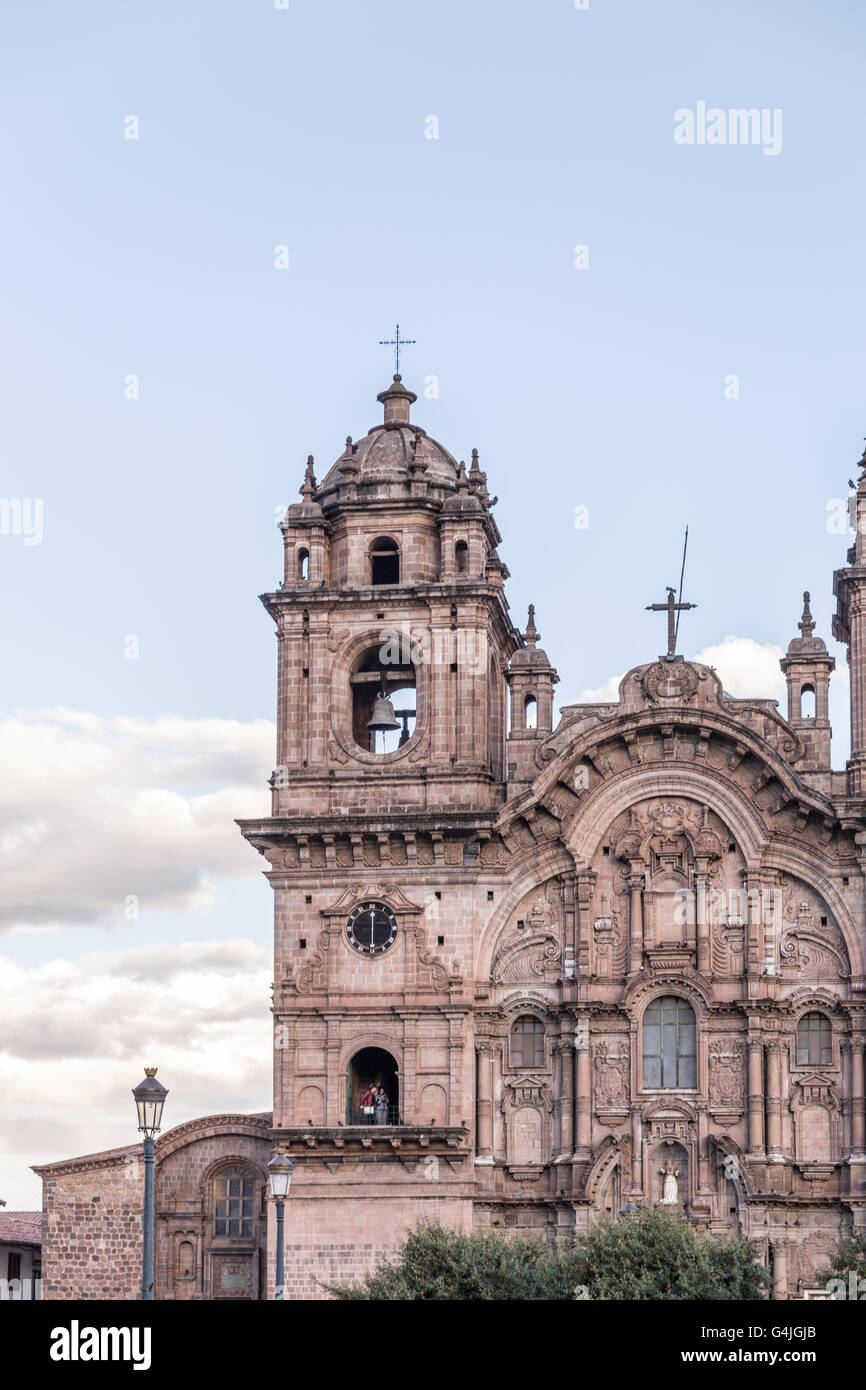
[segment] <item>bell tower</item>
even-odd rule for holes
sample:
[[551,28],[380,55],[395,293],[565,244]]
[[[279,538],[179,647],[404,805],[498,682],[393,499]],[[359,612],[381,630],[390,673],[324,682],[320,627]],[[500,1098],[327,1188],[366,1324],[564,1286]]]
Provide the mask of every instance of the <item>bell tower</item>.
[[831,764],[831,728],[829,720],[829,682],[836,660],[828,654],[824,641],[814,636],[815,625],[810,608],[810,595],[807,590],[803,595],[804,604],[803,613],[798,625],[802,636],[792,640],[780,664],[787,681],[788,720],[807,745],[806,756],[800,765],[803,771],[829,771]]
[[851,750],[848,765],[849,794],[855,797],[866,797],[866,448],[859,462],[861,473],[852,508],[856,539],[847,552],[848,564],[834,573],[834,593],[837,599],[837,609],[833,619],[832,635],[846,645],[850,676]]
[[309,458],[298,503],[288,508],[284,521],[284,578],[278,591],[261,596],[278,629],[278,759],[272,782],[274,816],[372,809],[374,805],[429,808],[444,805],[491,811],[505,800],[506,664],[521,642],[511,623],[503,588],[508,573],[495,551],[500,538],[486,481],[475,449],[469,470],[411,419],[416,397],[397,374],[379,397],[384,419],[356,442],[349,436],[343,451],[319,484]]

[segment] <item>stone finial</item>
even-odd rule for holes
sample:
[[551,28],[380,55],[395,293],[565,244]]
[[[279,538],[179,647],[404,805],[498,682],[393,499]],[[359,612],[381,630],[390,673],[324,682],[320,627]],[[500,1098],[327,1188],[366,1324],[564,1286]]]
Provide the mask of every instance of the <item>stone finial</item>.
[[359,469],[355,456],[356,447],[353,443],[352,435],[346,436],[346,444],[344,452],[338,461],[340,473],[347,481],[351,481],[353,475],[358,473]]
[[402,379],[399,373],[395,373],[391,387],[377,395],[377,400],[384,404],[384,421],[386,425],[410,424],[410,407],[417,400],[417,396],[402,384]]
[[461,460],[458,467],[457,480],[457,486],[458,492],[464,494],[469,491],[469,481],[466,469],[465,462]]
[[803,594],[804,606],[802,617],[798,624],[800,630],[803,638],[807,639],[811,638],[814,631],[815,625],[810,608],[810,592],[805,590]]
[[308,456],[304,479],[302,486],[299,491],[305,502],[309,502],[313,500],[316,489],[316,482],[314,472],[314,459],[312,454]]
[[487,473],[480,469],[478,449],[472,448],[472,462],[469,473],[470,484],[485,507],[490,508],[498,498],[491,501],[487,485]]
[[528,622],[524,637],[527,645],[531,650],[535,650],[540,634],[536,628],[535,623],[535,609],[534,604],[530,604],[528,610]]

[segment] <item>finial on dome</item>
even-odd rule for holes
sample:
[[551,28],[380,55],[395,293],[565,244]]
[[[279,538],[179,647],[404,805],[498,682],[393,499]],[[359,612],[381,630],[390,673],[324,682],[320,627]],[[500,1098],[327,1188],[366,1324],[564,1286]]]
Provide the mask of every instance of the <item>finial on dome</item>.
[[540,634],[535,625],[535,608],[534,604],[530,604],[528,608],[528,622],[524,637],[527,645],[531,650],[535,650]]
[[457,478],[457,488],[459,493],[465,493],[469,491],[469,480],[466,469],[465,462],[461,460],[458,467]]
[[804,607],[802,617],[798,624],[800,630],[803,638],[811,638],[814,631],[815,625],[810,608],[810,594],[808,590],[803,592]]
[[410,424],[410,406],[417,400],[417,396],[402,385],[402,379],[399,373],[395,373],[390,387],[377,395],[377,400],[384,404],[384,421],[386,425],[393,424]]
[[306,502],[312,501],[316,490],[316,482],[314,474],[314,459],[312,454],[308,456],[303,485],[299,490],[300,494]]

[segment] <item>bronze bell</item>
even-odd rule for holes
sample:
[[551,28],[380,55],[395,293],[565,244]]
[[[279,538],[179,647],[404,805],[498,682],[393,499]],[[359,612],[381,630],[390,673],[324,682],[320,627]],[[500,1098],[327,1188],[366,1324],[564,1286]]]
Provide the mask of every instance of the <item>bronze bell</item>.
[[401,728],[401,722],[396,718],[392,702],[382,690],[376,698],[373,708],[372,715],[367,727],[373,732],[387,733]]

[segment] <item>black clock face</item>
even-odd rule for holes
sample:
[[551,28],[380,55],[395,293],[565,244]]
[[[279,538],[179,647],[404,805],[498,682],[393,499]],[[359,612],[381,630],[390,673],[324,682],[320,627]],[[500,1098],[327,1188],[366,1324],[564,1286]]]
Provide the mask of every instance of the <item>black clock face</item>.
[[352,913],[348,920],[346,930],[348,939],[353,948],[362,953],[372,956],[382,953],[393,944],[397,933],[397,921],[392,911],[383,902],[362,902]]

